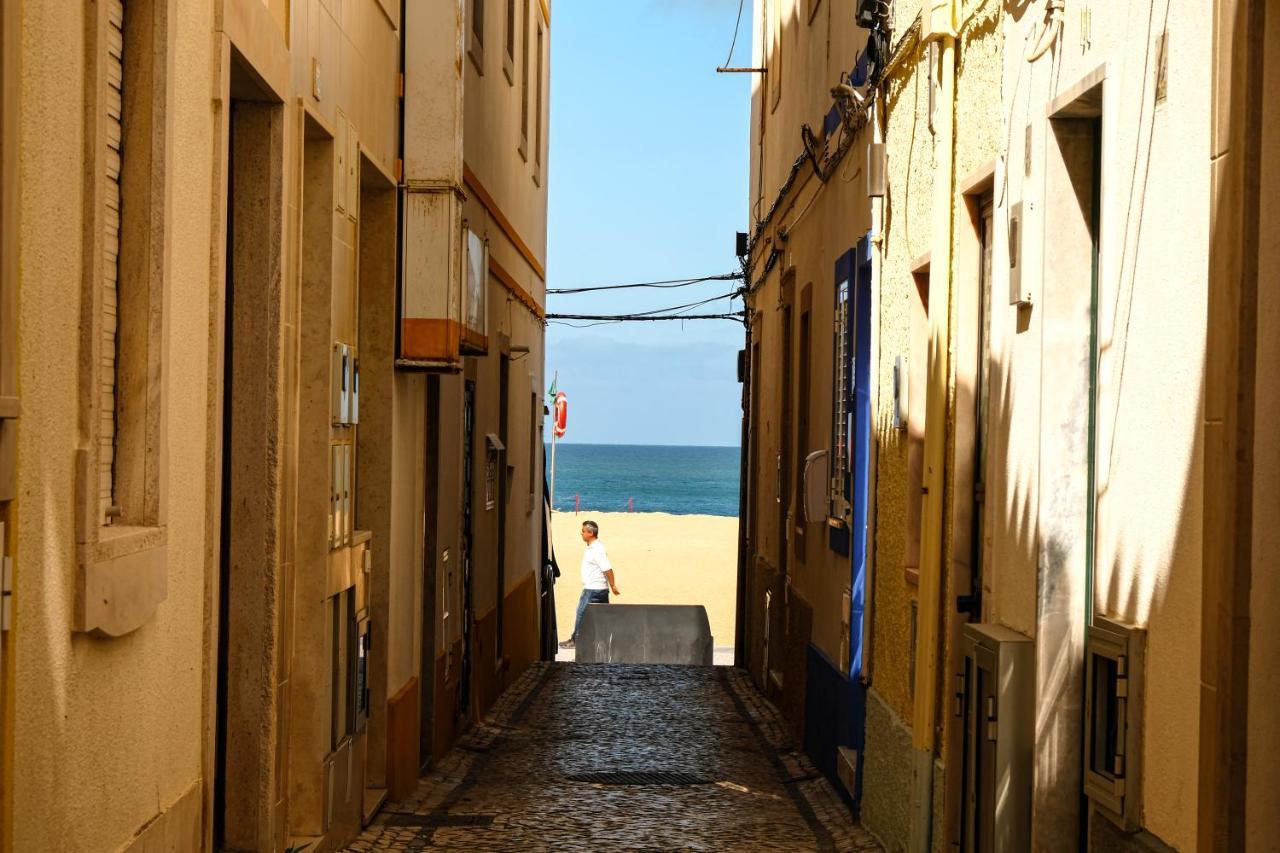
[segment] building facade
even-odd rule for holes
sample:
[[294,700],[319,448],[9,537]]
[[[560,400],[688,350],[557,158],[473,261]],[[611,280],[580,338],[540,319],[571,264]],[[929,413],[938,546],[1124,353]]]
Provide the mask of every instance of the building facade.
[[[756,3],[756,86],[753,93],[746,514],[745,665],[778,700],[817,765],[841,781],[864,823],[892,849],[1263,849],[1267,764],[1276,714],[1249,700],[1270,664],[1269,585],[1253,568],[1271,546],[1257,522],[1277,491],[1257,429],[1270,398],[1258,367],[1266,344],[1266,199],[1242,188],[1267,170],[1267,112],[1247,106],[1265,84],[1273,20],[1255,4],[1160,4],[1141,10],[1094,2],[1008,4],[766,0]],[[1212,19],[1216,42],[1196,37]]]
[[[0,519],[7,567],[0,669],[0,849],[334,849],[355,835],[388,796],[401,796],[541,650],[542,367],[550,8],[539,0],[470,0],[425,4],[378,0],[98,0],[86,3],[4,0],[0,114]],[[413,216],[420,189],[444,185],[451,215],[427,222]],[[434,341],[421,322],[455,324]],[[425,148],[454,168],[423,161]]]

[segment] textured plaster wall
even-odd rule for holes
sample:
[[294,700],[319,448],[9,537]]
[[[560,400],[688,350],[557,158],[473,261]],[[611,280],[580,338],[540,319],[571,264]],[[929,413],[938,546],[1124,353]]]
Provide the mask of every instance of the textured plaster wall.
[[880,393],[876,400],[872,426],[879,451],[876,473],[876,542],[873,608],[873,682],[888,708],[903,721],[911,717],[911,606],[917,596],[917,586],[906,579],[907,507],[909,498],[907,433],[893,427],[893,368],[898,355],[910,358],[910,309],[915,282],[911,274],[912,261],[930,250],[935,145],[928,121],[928,81],[927,52],[913,46],[887,84],[885,128],[889,191],[884,203],[880,252],[881,264],[877,283],[879,340],[877,368]]
[[[1280,812],[1274,806],[1276,790],[1280,790],[1280,768],[1274,758],[1280,754],[1280,714],[1274,700],[1275,685],[1280,682],[1280,660],[1275,653],[1280,646],[1280,573],[1274,569],[1280,559],[1280,530],[1274,520],[1280,517],[1280,447],[1270,426],[1280,421],[1280,390],[1273,376],[1274,365],[1280,364],[1280,294],[1274,284],[1280,274],[1280,166],[1280,105],[1275,98],[1264,97],[1261,194],[1258,336],[1255,435],[1253,570],[1250,603],[1250,649],[1246,828],[1248,850],[1266,851],[1280,835]],[[1280,18],[1268,9],[1266,39],[1266,92],[1280,84]]]
[[[1017,48],[1040,20],[1039,10],[1006,21],[1006,113],[1010,137],[1008,202],[1024,201],[1024,273],[1041,269],[1056,236],[1046,213],[1055,200],[1042,198],[1045,160],[1055,142],[1045,117],[1048,103],[1105,62],[1106,76],[1103,110],[1103,182],[1098,347],[1096,609],[1148,629],[1144,749],[1143,816],[1145,828],[1177,848],[1194,846],[1198,720],[1196,703],[1185,700],[1195,688],[1199,643],[1200,510],[1200,437],[1197,425],[1202,387],[1209,178],[1206,158],[1188,156],[1208,148],[1208,42],[1202,38],[1207,4],[1149,4],[1138,8],[1092,3],[1092,26],[1070,13],[1056,52],[1030,66]],[[1001,502],[1015,521],[1031,506],[1043,525],[1053,511],[1022,485],[1024,460],[1048,459],[1054,447],[1037,448],[1036,414],[1023,408],[1024,399],[1052,380],[1035,368],[1040,344],[1039,308],[1032,308],[1028,330],[1007,343],[1006,326],[992,336],[1011,365],[1000,394],[1011,401],[1010,473]],[[1168,100],[1155,104],[1156,38],[1168,30]],[[1021,598],[998,594],[1000,620],[1022,630]],[[1010,569],[1025,579],[1031,568],[1015,554]],[[1005,577],[1000,559],[995,559],[997,591]],[[1028,123],[1032,127],[1029,159],[1023,144]],[[1020,538],[1024,521],[1009,530]],[[1039,298],[1034,276],[1028,288]]]
[[[168,597],[152,620],[125,638],[106,640],[70,633],[75,569],[72,456],[76,443],[77,373],[75,364],[81,280],[80,233],[81,213],[83,10],[80,4],[32,1],[22,6],[22,220],[19,337],[24,426],[19,437],[20,491],[15,630],[8,639],[15,654],[14,742],[24,745],[14,756],[12,849],[109,850],[125,843],[141,825],[172,804],[200,775],[205,503],[204,482],[207,350],[202,346],[170,345],[167,366],[169,435]],[[201,4],[177,4],[171,175],[185,176],[172,215],[170,333],[174,342],[204,340],[207,333],[211,206],[209,172],[213,136],[208,85],[211,69],[210,10]]]
[[912,760],[911,732],[898,714],[889,707],[874,688],[868,695],[866,726],[865,782],[860,815],[862,823],[879,838],[889,851],[902,851],[907,849],[909,838],[909,805],[911,801]]

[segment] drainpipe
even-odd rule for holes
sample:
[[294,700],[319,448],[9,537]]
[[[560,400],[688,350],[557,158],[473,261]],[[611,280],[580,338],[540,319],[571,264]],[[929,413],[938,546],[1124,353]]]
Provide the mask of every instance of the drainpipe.
[[936,739],[937,703],[942,619],[943,559],[942,551],[949,372],[954,154],[956,0],[930,0],[922,15],[930,20],[922,29],[922,42],[930,38],[936,43],[936,112],[932,123],[935,134],[935,157],[929,300],[930,342],[924,456],[925,462],[917,644],[912,725],[913,768],[910,849],[919,853],[930,850],[933,819],[933,768]]

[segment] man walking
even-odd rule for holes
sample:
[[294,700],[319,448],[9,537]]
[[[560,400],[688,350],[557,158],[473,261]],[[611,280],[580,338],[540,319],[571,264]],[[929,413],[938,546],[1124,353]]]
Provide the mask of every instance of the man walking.
[[577,608],[574,631],[570,639],[558,645],[563,649],[574,649],[581,621],[588,605],[593,603],[608,604],[610,589],[614,595],[621,595],[614,580],[614,572],[603,544],[598,539],[598,524],[591,520],[587,520],[582,525],[581,536],[587,546],[582,559],[581,570],[583,589]]

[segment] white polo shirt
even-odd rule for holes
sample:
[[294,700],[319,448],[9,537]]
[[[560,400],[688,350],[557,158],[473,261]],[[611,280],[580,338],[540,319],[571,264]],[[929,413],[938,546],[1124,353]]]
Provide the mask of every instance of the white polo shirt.
[[605,574],[606,571],[611,571],[612,567],[603,544],[600,540],[596,539],[589,543],[584,553],[581,566],[581,575],[584,588],[590,590],[604,590],[610,588]]

